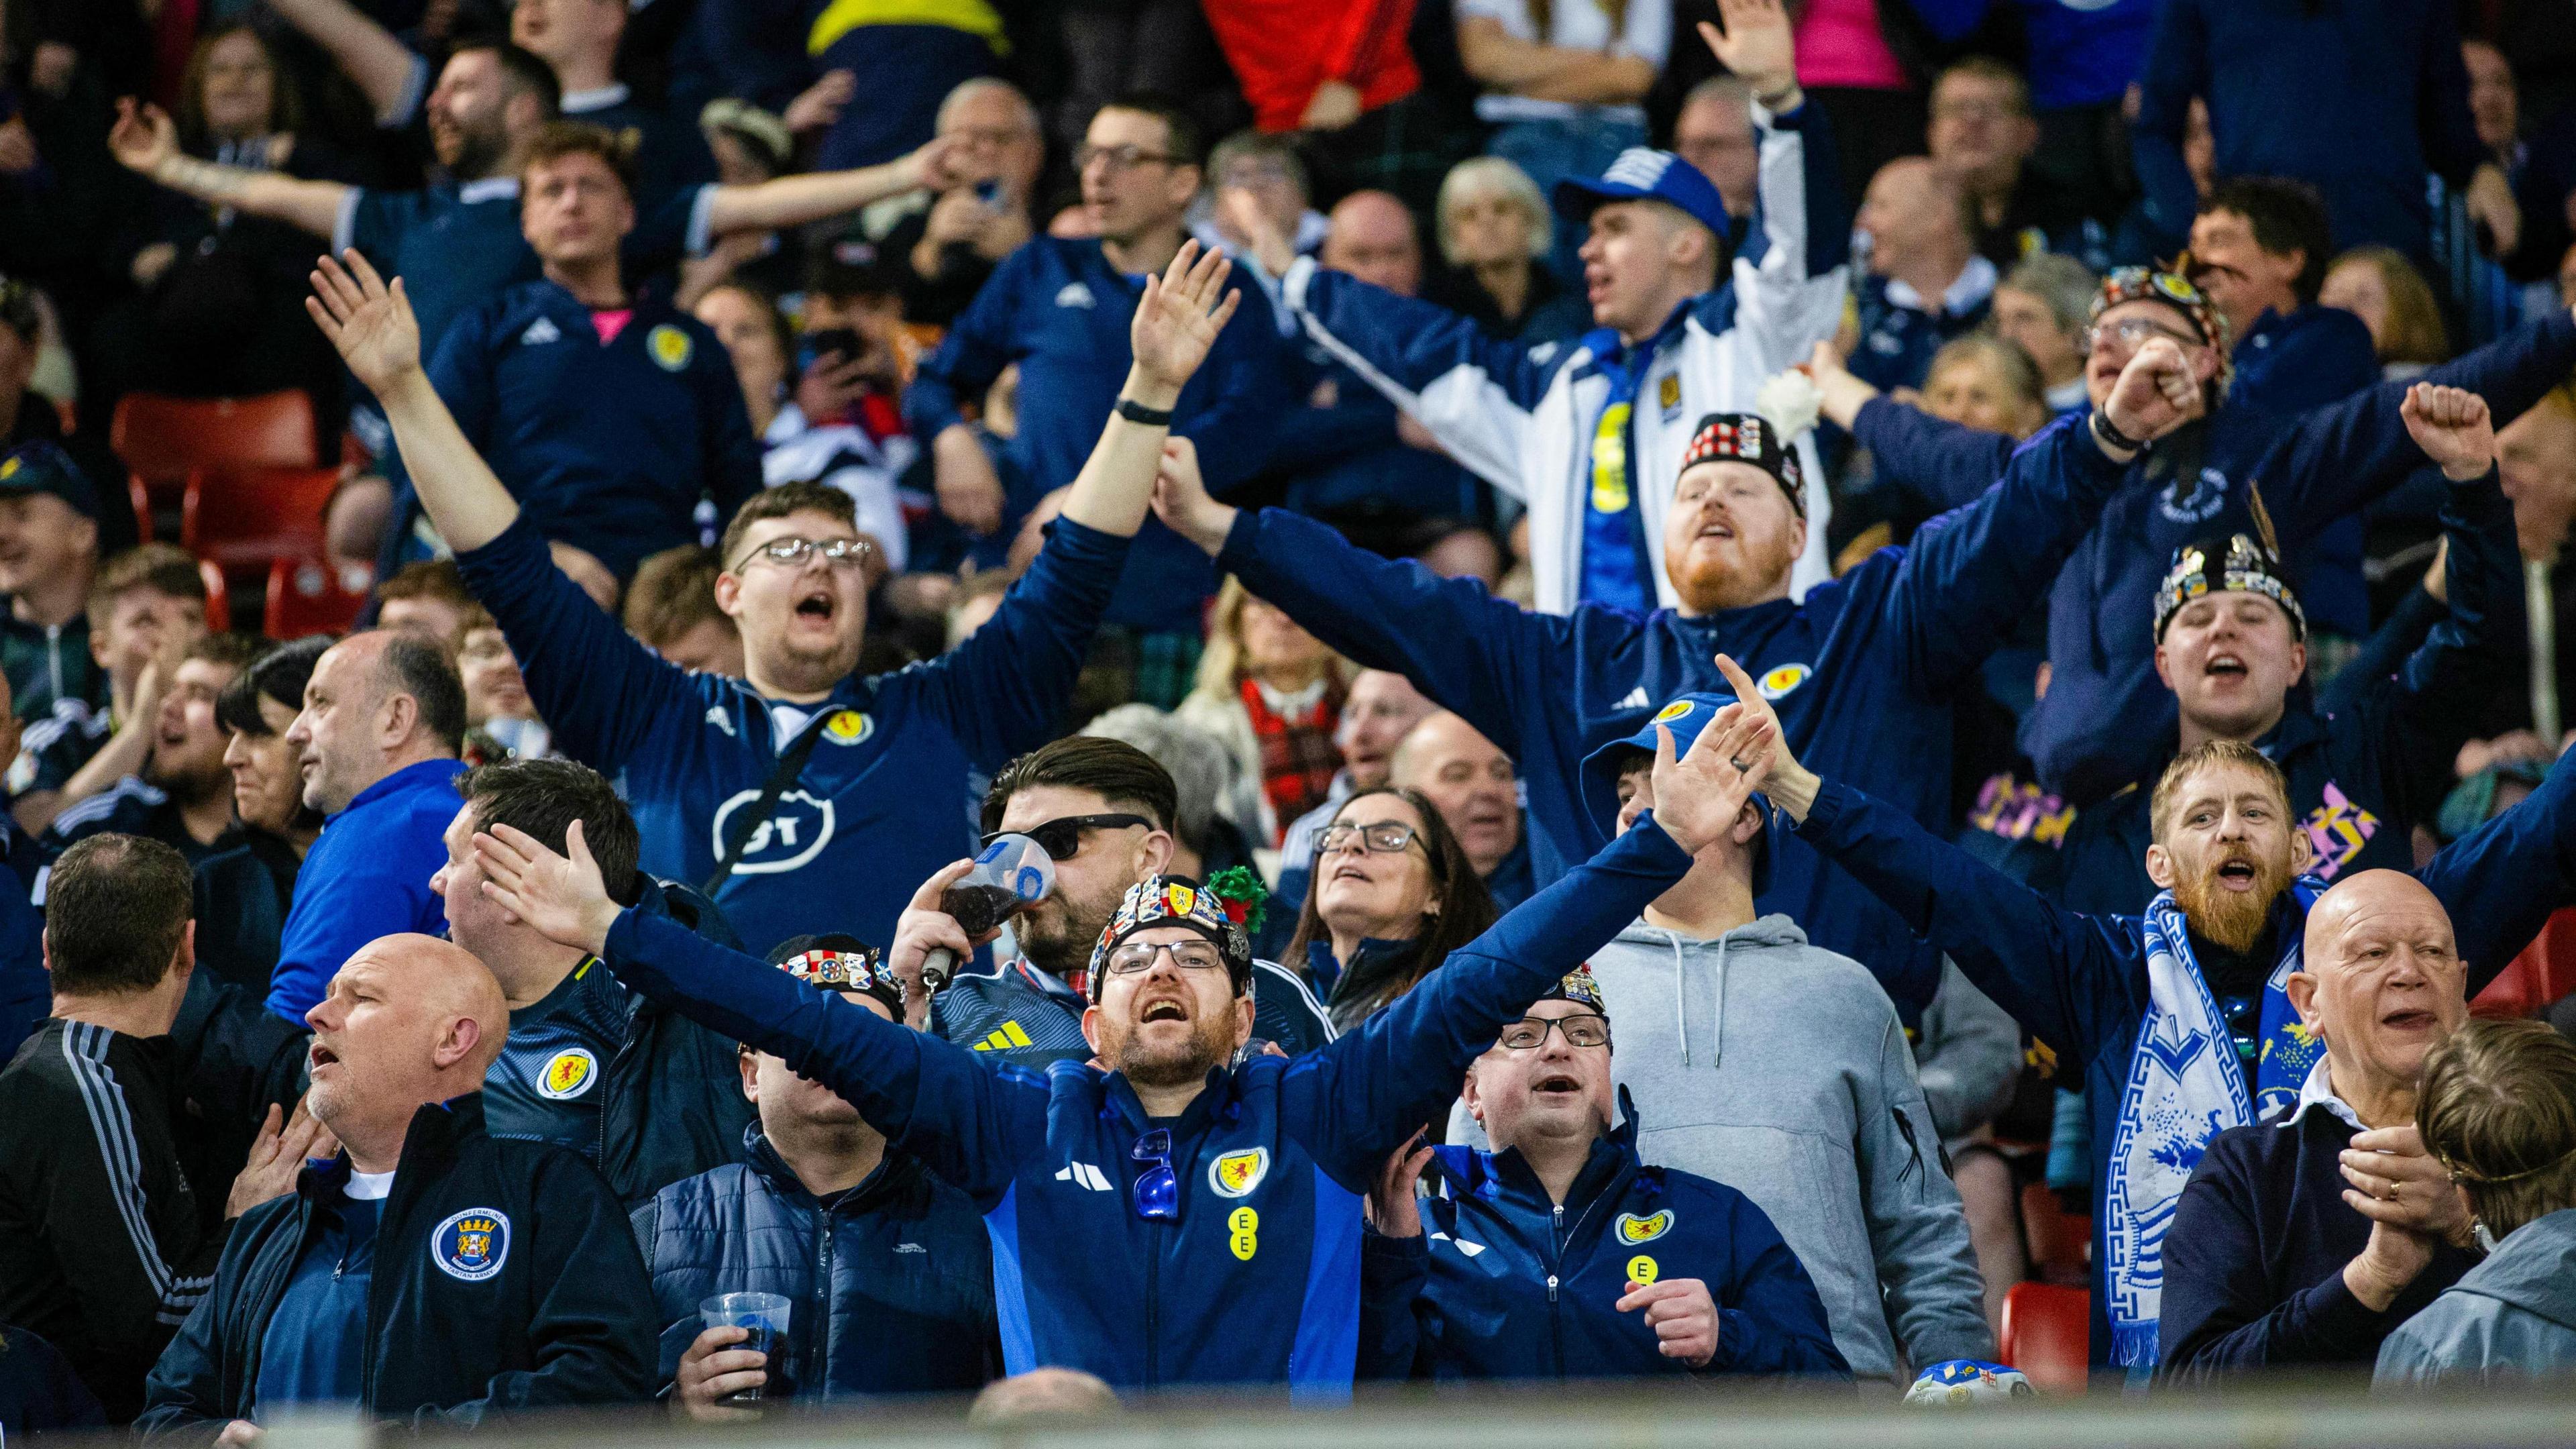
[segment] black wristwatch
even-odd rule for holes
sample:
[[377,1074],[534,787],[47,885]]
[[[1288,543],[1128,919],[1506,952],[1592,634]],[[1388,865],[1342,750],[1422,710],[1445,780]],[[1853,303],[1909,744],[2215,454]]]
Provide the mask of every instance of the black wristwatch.
[[1122,396],[1117,400],[1114,410],[1118,415],[1136,423],[1152,426],[1169,426],[1175,414],[1171,410],[1150,408]]
[[2098,408],[2093,411],[2091,425],[2095,437],[2104,445],[2115,450],[2141,453],[2149,450],[2150,442],[2132,439],[2121,432],[2109,420],[2105,409]]

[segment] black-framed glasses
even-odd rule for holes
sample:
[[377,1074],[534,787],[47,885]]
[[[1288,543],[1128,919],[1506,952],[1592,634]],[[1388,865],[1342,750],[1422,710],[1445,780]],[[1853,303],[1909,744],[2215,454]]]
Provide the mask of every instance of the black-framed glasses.
[[1221,969],[1225,963],[1222,955],[1214,944],[1201,940],[1159,944],[1129,943],[1119,947],[1107,957],[1107,968],[1114,975],[1135,975],[1150,970],[1158,953],[1169,952],[1176,967],[1188,971],[1207,971]]
[[1413,827],[1399,822],[1379,822],[1364,824],[1337,821],[1324,827],[1318,834],[1317,855],[1349,848],[1356,842],[1368,853],[1402,853],[1419,838]]
[[1168,154],[1149,152],[1136,145],[1096,146],[1086,142],[1076,148],[1072,158],[1077,173],[1087,171],[1094,160],[1104,161],[1112,174],[1122,173],[1144,164],[1177,165],[1181,158]]
[[1005,833],[1022,834],[1037,842],[1052,860],[1065,861],[1074,858],[1081,849],[1083,837],[1092,830],[1134,827],[1155,828],[1155,822],[1145,817],[1130,813],[1109,813],[1058,818],[1020,831],[996,831],[985,835],[981,843],[987,847]]
[[765,560],[787,568],[802,567],[818,550],[827,562],[837,567],[859,568],[873,552],[873,547],[866,539],[852,538],[818,541],[801,537],[785,537],[772,540],[753,549],[734,565],[732,571],[739,572],[755,560]]
[[1169,1128],[1155,1128],[1140,1137],[1131,1150],[1131,1160],[1149,1165],[1134,1181],[1134,1202],[1139,1216],[1149,1220],[1172,1221],[1179,1216],[1178,1179],[1171,1162],[1172,1142]]
[[1559,1018],[1526,1017],[1504,1025],[1497,1037],[1499,1046],[1516,1051],[1533,1051],[1543,1047],[1551,1029],[1561,1033],[1569,1046],[1580,1049],[1604,1047],[1610,1043],[1610,1027],[1605,1016],[1592,1013],[1578,1013]]

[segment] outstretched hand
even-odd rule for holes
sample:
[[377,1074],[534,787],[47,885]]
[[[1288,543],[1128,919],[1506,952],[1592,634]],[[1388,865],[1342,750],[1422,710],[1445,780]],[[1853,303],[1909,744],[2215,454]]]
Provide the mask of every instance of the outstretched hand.
[[389,286],[358,251],[351,247],[339,261],[323,255],[310,277],[315,295],[306,298],[305,307],[353,374],[374,393],[383,394],[396,382],[421,370],[421,339],[418,324],[399,276]]
[[160,165],[178,154],[177,131],[173,119],[159,107],[127,97],[117,100],[117,117],[107,138],[110,151],[121,164],[146,176],[153,176]]
[[1162,276],[1148,277],[1131,326],[1131,345],[1136,369],[1142,379],[1168,391],[1168,397],[1141,399],[1147,406],[1167,407],[1203,363],[1213,343],[1239,305],[1240,293],[1224,289],[1232,264],[1220,252],[1206,251],[1194,240],[1183,244]]
[[1725,29],[1704,21],[1697,26],[1701,36],[1720,63],[1750,86],[1754,95],[1776,111],[1794,110],[1797,104],[1793,33],[1783,0],[1718,0],[1718,10]]
[[1678,752],[1670,727],[1658,724],[1656,756],[1651,775],[1655,820],[1684,852],[1695,854],[1730,832],[1767,771],[1770,759],[1768,736],[1776,732],[1776,721],[1731,706],[1720,709],[1685,752]]
[[1212,498],[1204,484],[1192,439],[1175,435],[1164,440],[1151,506],[1166,526],[1214,556],[1222,549],[1239,511]]
[[567,831],[567,853],[558,854],[518,828],[501,823],[474,835],[472,843],[478,865],[486,878],[481,887],[486,897],[500,907],[511,924],[523,924],[558,944],[600,953],[622,908],[606,892],[601,872],[585,843],[582,824],[576,820]]
[[1385,1162],[1365,1202],[1368,1221],[1382,1238],[1418,1238],[1424,1233],[1416,1195],[1416,1183],[1431,1157],[1431,1148],[1424,1143],[1425,1133],[1418,1131]]
[[2496,443],[2489,405],[2481,395],[2467,390],[2419,382],[2406,392],[2400,413],[2413,439],[2449,479],[2466,483],[2485,476],[2496,465]]
[[1713,660],[1735,694],[1745,718],[1768,725],[1755,747],[1763,757],[1759,762],[1750,754],[1743,756],[1759,777],[1758,786],[1795,821],[1804,821],[1822,782],[1799,762],[1787,742],[1774,707],[1743,668],[1728,655],[1720,653]]

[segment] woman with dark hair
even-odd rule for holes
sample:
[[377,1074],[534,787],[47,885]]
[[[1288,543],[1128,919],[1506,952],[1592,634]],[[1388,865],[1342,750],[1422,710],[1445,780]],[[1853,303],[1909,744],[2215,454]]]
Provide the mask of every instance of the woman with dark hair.
[[1288,963],[1304,965],[1326,1005],[1336,1032],[1348,1031],[1412,988],[1448,956],[1486,930],[1498,918],[1493,899],[1434,806],[1416,790],[1389,788],[1354,794],[1321,831],[1308,894],[1286,953]]
[[[335,357],[301,310],[315,243],[301,230],[155,188],[115,248],[114,262],[132,281],[136,292],[101,316],[102,356],[124,358],[131,371],[106,381],[112,391],[146,390],[195,395],[245,395],[293,387],[314,394],[322,437],[338,436],[342,373]],[[188,156],[305,179],[358,183],[368,179],[348,156],[299,132],[305,112],[292,77],[269,38],[246,21],[219,28],[198,42],[188,64],[175,114],[182,148]]]
[[195,869],[196,959],[221,980],[241,986],[252,1001],[265,1000],[279,948],[280,935],[301,862],[320,832],[323,817],[304,803],[297,749],[284,738],[299,711],[316,660],[335,640],[320,635],[275,647],[252,662],[216,699],[216,720],[231,735],[223,757],[233,779],[237,820]]

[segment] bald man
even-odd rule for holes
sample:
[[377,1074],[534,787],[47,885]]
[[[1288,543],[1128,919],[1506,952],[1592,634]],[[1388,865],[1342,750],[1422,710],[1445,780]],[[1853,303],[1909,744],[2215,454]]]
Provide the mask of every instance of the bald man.
[[2369,1366],[2385,1335],[2471,1267],[2468,1213],[2443,1169],[2425,1152],[2414,1124],[2419,1075],[2428,1050],[2466,1020],[2465,973],[2448,915],[2429,888],[2397,870],[2371,870],[2345,878],[2321,896],[2308,913],[2302,951],[2284,987],[2304,1029],[2326,1047],[2292,1106],[2215,1136],[2184,1191],[2165,1242],[2160,1378],[2198,1384],[2252,1369]]
[[1972,206],[1959,186],[1922,157],[1890,161],[1873,177],[1855,221],[1868,238],[1868,272],[1858,288],[1859,341],[1846,363],[1848,370],[1883,391],[1922,386],[1935,353],[1943,344],[1984,324],[1999,275],[1994,264],[1976,252],[1979,228]]
[[398,932],[444,935],[447,922],[431,878],[447,862],[442,834],[463,803],[453,784],[465,725],[465,697],[455,665],[440,645],[402,630],[382,629],[352,634],[319,657],[307,684],[302,709],[284,734],[297,759],[305,804],[326,817],[326,828],[304,860],[285,922],[268,1000],[271,1013],[301,1024],[337,970],[368,942]]
[[1118,1415],[1123,1408],[1113,1389],[1098,1376],[1078,1369],[1041,1367],[988,1384],[974,1399],[969,1409],[968,1426],[988,1429],[1006,1425],[1027,1426],[1106,1418]]
[[[373,939],[351,955],[310,1013],[311,1110],[344,1144],[340,1158],[307,1163],[292,1194],[247,1212],[236,1227],[203,1310],[192,1315],[150,1375],[140,1432],[198,1438],[220,1423],[219,1445],[248,1445],[281,1410],[332,1408],[422,1428],[471,1428],[516,1411],[557,1405],[644,1402],[655,1389],[655,1312],[648,1279],[620,1204],[584,1158],[564,1147],[487,1135],[479,1089],[509,1032],[502,988],[477,958],[450,942],[410,932]],[[372,1287],[378,1258],[390,1280],[381,1294]]]
[[1411,212],[1392,193],[1363,189],[1344,198],[1328,215],[1328,232],[1318,257],[1321,264],[1398,295],[1409,297],[1418,294],[1422,277],[1422,257],[1418,230]]
[[1430,799],[1502,910],[1527,897],[1534,888],[1526,852],[1519,785],[1513,760],[1456,713],[1440,709],[1428,715],[1407,734],[1391,758],[1388,782],[1396,788],[1417,790]]

